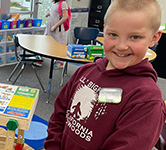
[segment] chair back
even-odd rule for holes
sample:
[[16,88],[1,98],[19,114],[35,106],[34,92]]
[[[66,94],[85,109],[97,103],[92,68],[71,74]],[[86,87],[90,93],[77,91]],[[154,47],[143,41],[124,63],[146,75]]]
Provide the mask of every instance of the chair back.
[[94,45],[94,42],[98,35],[99,31],[99,30],[98,28],[90,27],[75,27],[74,30],[74,35],[76,39],[76,44],[82,44],[86,45],[89,44]]
[[16,34],[15,33],[13,37],[15,48],[15,55],[18,62],[20,59],[19,55],[18,54],[18,47],[20,46],[18,40],[18,38]]

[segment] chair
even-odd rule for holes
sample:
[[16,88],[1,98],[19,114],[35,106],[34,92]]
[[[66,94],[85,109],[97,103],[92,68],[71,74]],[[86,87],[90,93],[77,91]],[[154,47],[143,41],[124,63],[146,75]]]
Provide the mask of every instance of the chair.
[[[95,40],[97,37],[99,33],[99,29],[98,28],[90,27],[75,27],[74,30],[74,35],[76,39],[76,44],[81,44],[86,45],[90,44],[92,45],[96,45],[96,42],[98,41]],[[64,85],[63,84],[63,79],[65,74],[67,74],[67,67],[68,63],[66,62],[64,62],[63,71],[62,69],[61,79],[60,86]]]
[[18,47],[20,47],[20,46],[17,35],[14,35],[13,38],[15,46],[15,54],[17,62],[16,66],[15,67],[9,76],[7,80],[7,81],[11,81],[10,80],[13,76],[18,68],[21,66],[21,68],[18,72],[15,79],[14,80],[12,84],[14,85],[17,80],[21,75],[23,71],[24,70],[26,65],[29,64],[31,65],[39,82],[43,91],[46,92],[46,91],[43,86],[38,75],[36,71],[36,66],[33,64],[36,62],[41,62],[43,61],[39,55],[31,54],[30,53],[26,54],[26,50],[23,49],[22,54],[21,51],[19,53]]

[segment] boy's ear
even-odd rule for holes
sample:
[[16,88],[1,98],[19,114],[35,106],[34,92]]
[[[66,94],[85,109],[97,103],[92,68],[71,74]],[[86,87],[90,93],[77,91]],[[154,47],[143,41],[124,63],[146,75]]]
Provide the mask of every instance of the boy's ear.
[[153,36],[151,41],[149,47],[153,47],[159,40],[161,37],[162,33],[159,29]]

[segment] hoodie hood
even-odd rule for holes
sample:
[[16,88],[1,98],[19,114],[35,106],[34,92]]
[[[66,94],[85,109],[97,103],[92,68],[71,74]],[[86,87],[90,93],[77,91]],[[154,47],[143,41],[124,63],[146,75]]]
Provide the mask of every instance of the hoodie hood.
[[126,68],[121,70],[116,69],[110,70],[106,70],[106,66],[108,62],[108,59],[105,57],[103,58],[95,60],[97,61],[95,62],[99,70],[105,74],[105,75],[110,76],[121,76],[125,74],[137,76],[148,76],[152,78],[156,83],[157,81],[157,74],[152,65],[148,61],[148,59],[145,59],[141,61],[141,62],[136,65],[129,67]]

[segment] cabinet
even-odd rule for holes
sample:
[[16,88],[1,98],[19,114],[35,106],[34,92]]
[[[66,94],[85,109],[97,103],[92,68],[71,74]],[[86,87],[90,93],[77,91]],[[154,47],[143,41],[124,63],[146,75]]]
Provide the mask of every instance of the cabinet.
[[20,28],[4,30],[0,30],[0,67],[6,65],[8,65],[15,64],[17,60],[16,61],[15,52],[15,47],[14,43],[12,39],[14,34],[22,33],[23,34],[39,34],[43,35],[45,30],[45,27],[31,27],[29,28]]
[[92,0],[91,3],[91,5],[89,15],[89,19],[88,26],[91,27],[95,27],[100,29],[100,31],[103,31],[104,17],[105,14],[107,9],[109,6],[111,2],[111,0]]

